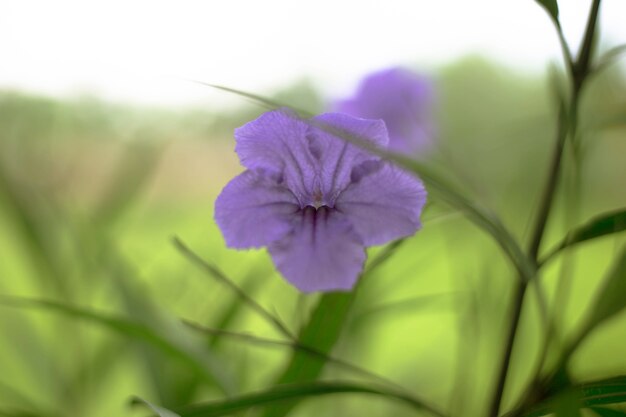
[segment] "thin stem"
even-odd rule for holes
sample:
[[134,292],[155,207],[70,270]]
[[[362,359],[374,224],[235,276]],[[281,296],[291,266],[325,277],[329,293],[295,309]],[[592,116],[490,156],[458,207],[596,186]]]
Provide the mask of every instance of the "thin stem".
[[489,416],[495,417],[499,415],[499,411],[504,391],[504,389],[509,368],[518,327],[520,320],[524,297],[528,283],[520,278],[517,282],[514,294],[513,315],[506,340],[505,351],[499,371],[496,388],[489,410]]
[[[552,207],[558,183],[563,153],[568,133],[576,131],[579,102],[581,90],[589,74],[590,62],[597,19],[601,0],[593,0],[582,45],[575,63],[571,59],[571,54],[563,36],[558,20],[553,19],[557,29],[565,57],[571,74],[572,90],[569,109],[561,107],[559,117],[555,147],[553,152],[547,179],[541,198],[528,250],[528,257],[537,265],[538,254]],[[527,283],[519,279],[514,296],[513,315],[507,338],[504,355],[489,415],[493,417],[498,416],[508,372],[520,318]]]

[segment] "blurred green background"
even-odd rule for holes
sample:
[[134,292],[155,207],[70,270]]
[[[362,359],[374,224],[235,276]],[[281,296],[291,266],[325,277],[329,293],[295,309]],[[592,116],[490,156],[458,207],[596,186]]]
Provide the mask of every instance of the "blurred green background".
[[[240,107],[219,112],[198,108],[153,108],[109,103],[87,95],[63,100],[1,90],[0,101],[0,416],[64,417],[146,415],[128,405],[132,394],[168,407],[271,387],[292,352],[288,346],[269,346],[224,335],[207,335],[181,323],[180,318],[212,328],[240,332],[277,340],[283,337],[228,289],[178,250],[171,240],[176,237],[223,272],[295,333],[306,321],[319,295],[301,295],[281,279],[264,251],[227,250],[212,217],[214,199],[229,180],[242,170],[234,152],[233,129],[261,114],[265,109],[242,99]],[[333,355],[380,374],[461,417],[474,415],[486,409],[502,347],[509,291],[516,276],[495,243],[461,216],[436,200],[430,200],[423,216],[424,227],[363,282]],[[473,56],[433,72],[437,88],[436,117],[438,149],[422,160],[446,175],[469,195],[498,214],[519,239],[526,241],[555,137],[558,81],[543,74],[523,74]],[[584,95],[579,136],[567,149],[561,186],[542,252],[558,242],[569,229],[602,212],[626,206],[626,76],[617,66],[593,78]],[[567,299],[550,303],[563,338],[575,328],[625,237],[618,235],[574,248],[549,265],[542,279],[547,292],[553,294],[559,277],[565,275]],[[622,315],[595,332],[575,358],[574,379],[597,378],[626,373],[626,317]],[[403,404],[363,396],[339,395],[301,401],[292,415],[393,416],[416,415]],[[513,365],[514,384],[506,389],[505,404],[510,404],[521,389],[537,356],[540,326],[536,304],[529,300]],[[323,111],[327,99],[305,80],[270,95],[282,102],[314,112]],[[365,378],[330,362],[323,373],[324,380]],[[239,416],[256,415],[256,409]]]

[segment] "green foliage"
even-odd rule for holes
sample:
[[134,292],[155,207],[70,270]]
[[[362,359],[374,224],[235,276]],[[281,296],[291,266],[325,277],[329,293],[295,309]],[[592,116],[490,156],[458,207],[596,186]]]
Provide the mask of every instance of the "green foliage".
[[543,6],[550,15],[555,21],[558,21],[559,14],[559,10],[557,0],[535,0],[542,6]]
[[[208,415],[279,413],[293,415],[482,415],[493,383],[494,358],[501,354],[501,328],[514,271],[531,279],[535,268],[521,250],[529,215],[536,202],[554,132],[545,86],[538,77],[516,74],[510,69],[471,57],[438,72],[440,151],[418,162],[398,155],[380,153],[420,174],[427,183],[430,197],[423,230],[414,238],[370,251],[370,268],[381,265],[376,274],[369,274],[358,293],[300,297],[277,277],[265,253],[227,251],[211,220],[212,200],[228,178],[240,170],[232,150],[232,130],[264,110],[255,104],[233,109],[151,109],[105,103],[91,97],[66,101],[0,93],[0,290],[4,295],[0,327],[5,342],[0,349],[0,412],[10,416],[67,417],[126,415],[126,398],[137,393],[156,414],[165,415],[171,410]],[[623,244],[624,211],[606,211],[624,204],[617,192],[624,179],[622,123],[596,132],[604,117],[622,115],[623,73],[604,70],[586,92],[583,117],[576,157],[584,161],[584,199],[578,208],[583,218],[593,218],[575,230],[564,226],[573,208],[557,204],[546,230],[558,253],[568,247],[579,247],[542,269],[542,284],[552,304],[558,264],[572,289],[571,306],[585,305],[592,292],[598,292],[588,322],[594,328],[623,312],[623,253],[598,291],[594,279],[614,257],[612,247]],[[590,407],[601,416],[620,412],[592,404],[616,404],[624,397],[623,382],[607,381],[559,387],[563,402],[546,404],[546,410],[575,413],[562,407]],[[544,325],[529,305],[505,395],[512,403],[528,377],[526,364],[533,363]],[[286,105],[315,113],[323,105],[312,85],[303,83],[269,95],[267,106]],[[615,356],[617,374],[622,336],[611,334],[602,351],[592,346],[590,355],[605,358]],[[578,326],[578,318],[567,312],[557,324],[556,340]],[[463,405],[446,413],[428,404],[456,404],[452,386],[465,390]],[[566,201],[566,188],[558,190],[557,201]],[[171,235],[180,236],[175,251],[171,248]],[[487,233],[478,233],[466,219]],[[499,259],[502,250],[511,262]],[[257,102],[260,96],[243,96]]]
[[531,411],[523,415],[526,417],[539,417],[553,412],[555,408],[567,402],[579,403],[581,408],[593,407],[595,406],[617,404],[626,402],[626,377],[621,376],[602,380],[579,384],[569,387],[558,393],[541,404]]
[[596,216],[585,224],[569,232],[565,239],[554,249],[542,259],[541,263],[544,263],[563,249],[594,239],[620,232],[626,230],[626,210],[622,209]]
[[291,399],[299,399],[331,394],[349,393],[353,394],[357,393],[380,396],[392,400],[398,400],[407,404],[416,410],[428,410],[435,415],[442,416],[439,412],[434,411],[425,405],[406,394],[374,386],[369,386],[350,383],[330,382],[314,382],[305,384],[279,385],[269,390],[253,394],[246,395],[228,400],[190,406],[177,410],[181,417],[213,417],[229,415],[238,411],[245,410],[258,406],[282,402]]
[[133,406],[134,405],[140,404],[144,405],[153,411],[159,417],[180,417],[179,415],[173,412],[162,407],[157,406],[145,400],[138,397],[135,397],[132,401]]
[[601,417],[622,417],[626,416],[625,412],[602,407],[590,407],[590,411],[591,410],[596,414]]

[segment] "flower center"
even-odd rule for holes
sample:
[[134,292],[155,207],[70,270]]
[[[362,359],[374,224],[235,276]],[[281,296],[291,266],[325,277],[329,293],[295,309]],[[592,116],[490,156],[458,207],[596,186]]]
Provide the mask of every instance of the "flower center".
[[321,207],[326,206],[326,204],[323,198],[322,191],[318,190],[313,194],[312,198],[313,200],[311,204],[308,204],[313,207],[317,210]]

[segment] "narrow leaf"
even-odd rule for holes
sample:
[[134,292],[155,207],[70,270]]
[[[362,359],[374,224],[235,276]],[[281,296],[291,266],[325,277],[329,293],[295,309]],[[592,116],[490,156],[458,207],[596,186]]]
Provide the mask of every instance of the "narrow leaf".
[[194,405],[176,410],[181,417],[212,417],[228,415],[258,406],[278,403],[290,399],[300,399],[330,394],[351,393],[369,394],[403,402],[417,410],[426,410],[437,416],[444,416],[441,412],[437,411],[406,394],[377,387],[335,382],[329,383],[316,382],[305,384],[277,386],[271,389],[226,400]]
[[66,305],[54,301],[22,298],[18,297],[0,296],[0,305],[11,307],[30,309],[42,309],[63,314],[72,318],[81,319],[96,323],[130,338],[146,343],[160,350],[183,363],[193,372],[203,377],[207,382],[214,383],[214,377],[209,373],[207,364],[201,359],[189,352],[183,347],[165,338],[156,331],[144,325],[132,321],[128,319],[95,312],[79,307]]
[[626,308],[626,248],[624,248],[619,257],[614,264],[611,271],[608,276],[603,287],[598,295],[587,326],[590,330],[606,320],[619,313]]
[[589,409],[591,410],[596,414],[601,417],[626,417],[626,413],[622,411],[601,407],[590,407]]
[[543,6],[550,15],[555,21],[558,21],[559,14],[559,10],[557,0],[535,0],[542,6]]
[[[567,398],[571,401],[579,403],[581,407],[590,407],[600,405],[606,405],[622,403],[626,402],[626,376],[619,376],[613,378],[580,384],[565,388],[544,401],[531,410],[523,414],[524,417],[537,417],[549,414],[555,411],[555,406],[559,404],[562,400]],[[513,411],[512,415],[519,415]]]
[[569,232],[560,244],[546,255],[541,261],[542,264],[564,249],[590,240],[617,233],[626,231],[626,209],[621,209],[607,213],[602,214],[593,218],[585,224]]
[[147,407],[153,411],[159,417],[181,417],[180,415],[174,412],[169,410],[162,407],[157,406],[143,399],[138,397],[134,397],[131,402],[132,405],[143,405]]

